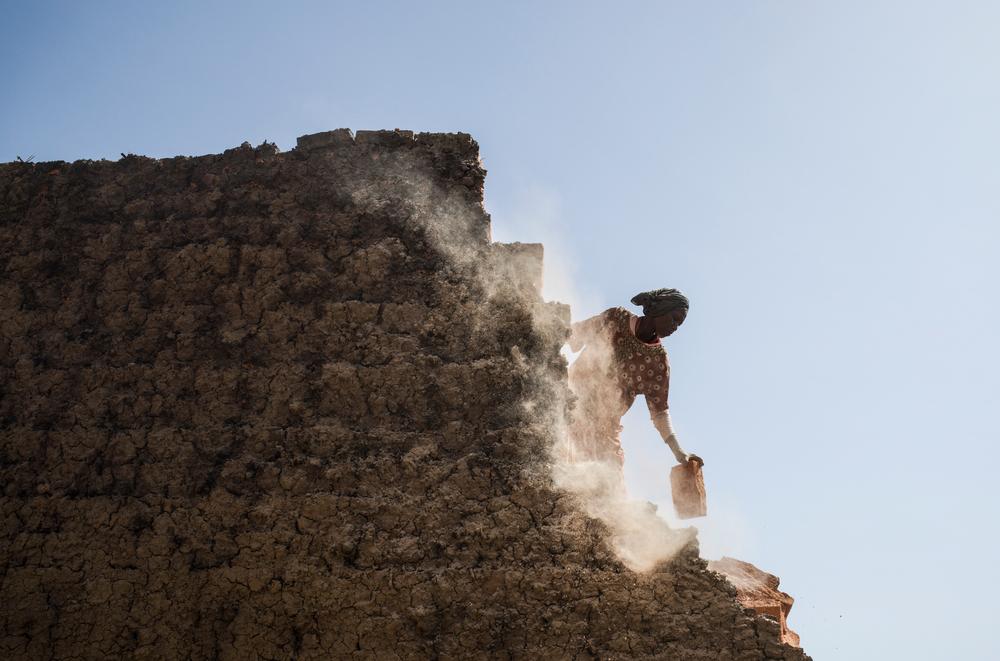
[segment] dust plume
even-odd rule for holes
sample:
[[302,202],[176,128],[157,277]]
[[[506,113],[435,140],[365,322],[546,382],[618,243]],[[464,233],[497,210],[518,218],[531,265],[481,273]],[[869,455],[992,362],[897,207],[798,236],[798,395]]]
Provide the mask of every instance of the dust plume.
[[[603,438],[620,432],[620,400],[613,377],[610,352],[603,352],[599,345],[588,346],[569,369],[590,371],[589,378],[575,380],[589,385],[572,393],[568,382],[567,339],[568,306],[545,302],[541,297],[543,273],[532,274],[532,264],[542,257],[538,248],[533,254],[530,246],[492,243],[489,234],[489,216],[480,202],[472,206],[466,190],[445,189],[425,174],[425,164],[414,162],[403,152],[395,152],[395,162],[381,164],[379,181],[368,181],[352,190],[353,203],[379,215],[387,206],[409,218],[439,255],[444,269],[454,269],[477,282],[482,308],[494,303],[497,309],[526,311],[535,336],[546,346],[563,349],[558,364],[540,364],[535,358],[545,352],[532,352],[529,347],[507,346],[512,361],[519,370],[529,372],[540,398],[527,391],[520,404],[552,440],[548,457],[541,458],[532,470],[574,499],[585,513],[603,522],[609,531],[609,542],[620,560],[633,571],[646,572],[671,559],[694,538],[694,528],[673,529],[657,514],[655,504],[629,498],[618,463],[594,458],[589,450]],[[544,279],[558,283],[559,295],[575,302],[585,298],[572,290],[571,263],[564,256],[544,263]],[[488,336],[491,314],[478,314],[471,320],[477,331]],[[557,307],[565,313],[559,320]],[[587,416],[575,415],[585,409]],[[527,259],[518,259],[526,251]]]

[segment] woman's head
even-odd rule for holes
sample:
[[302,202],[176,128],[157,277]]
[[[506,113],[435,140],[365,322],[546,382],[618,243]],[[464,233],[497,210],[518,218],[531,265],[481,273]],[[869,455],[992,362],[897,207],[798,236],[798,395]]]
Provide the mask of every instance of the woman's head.
[[677,308],[664,314],[653,317],[654,328],[658,337],[665,337],[671,335],[684,321],[687,315],[687,308]]
[[651,319],[657,337],[665,337],[673,333],[685,320],[689,306],[689,300],[677,289],[664,288],[641,293],[630,299],[633,304],[643,307],[643,316]]

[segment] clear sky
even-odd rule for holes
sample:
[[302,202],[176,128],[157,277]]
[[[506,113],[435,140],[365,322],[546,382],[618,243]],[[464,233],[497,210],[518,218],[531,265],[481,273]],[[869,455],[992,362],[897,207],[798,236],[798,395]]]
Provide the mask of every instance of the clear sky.
[[[397,2],[3,2],[0,6],[0,160],[118,158],[121,151],[157,156],[198,155],[267,139],[290,150],[297,135],[335,128],[470,132],[479,141],[488,173],[486,195],[496,240],[544,241],[548,255],[547,295],[574,303],[574,317],[585,318],[651,287],[678,287],[692,299],[688,321],[667,343],[672,363],[671,411],[683,446],[705,458],[711,516],[698,524],[705,556],[734,555],[779,575],[796,602],[790,621],[815,659],[990,660],[1000,658],[996,627],[1000,505],[997,494],[1000,351],[997,347],[1000,215],[1000,4],[987,2]],[[625,421],[629,489],[670,511],[667,472],[672,460],[639,401]]]

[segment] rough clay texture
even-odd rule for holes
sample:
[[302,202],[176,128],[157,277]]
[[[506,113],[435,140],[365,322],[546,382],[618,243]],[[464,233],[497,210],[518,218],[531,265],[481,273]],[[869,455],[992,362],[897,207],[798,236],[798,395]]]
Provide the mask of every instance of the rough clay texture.
[[673,561],[643,575],[627,570],[609,548],[606,529],[551,483],[548,448],[564,408],[566,363],[557,352],[567,333],[568,309],[540,299],[541,246],[492,245],[482,199],[484,175],[475,141],[469,135],[337,131],[303,137],[290,153],[266,143],[195,158],[2,164],[0,170],[0,458],[3,528],[0,657],[7,659],[595,659],[808,659],[799,649],[780,644],[780,626],[739,606],[732,585],[706,567],[693,543]]
[[737,601],[759,613],[768,614],[778,620],[781,626],[783,642],[799,646],[799,635],[787,626],[787,618],[795,600],[788,594],[778,589],[781,581],[778,577],[763,571],[750,563],[729,557],[724,557],[719,560],[708,562],[709,568],[722,574],[737,588]]

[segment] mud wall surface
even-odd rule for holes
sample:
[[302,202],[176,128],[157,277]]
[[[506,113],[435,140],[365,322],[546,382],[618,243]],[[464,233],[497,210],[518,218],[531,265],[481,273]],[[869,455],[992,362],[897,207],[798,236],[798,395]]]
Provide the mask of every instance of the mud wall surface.
[[294,151],[246,144],[216,156],[0,164],[0,509],[2,516],[0,656],[7,659],[506,659],[804,659],[802,651],[779,644],[780,626],[738,606],[733,587],[707,568],[692,542],[676,559],[642,575],[624,568],[607,544],[607,529],[551,484],[547,452],[565,406],[565,362],[557,352],[567,333],[568,309],[540,298],[541,246],[492,244],[482,198],[484,175],[475,141],[468,135],[338,131],[302,137]]

